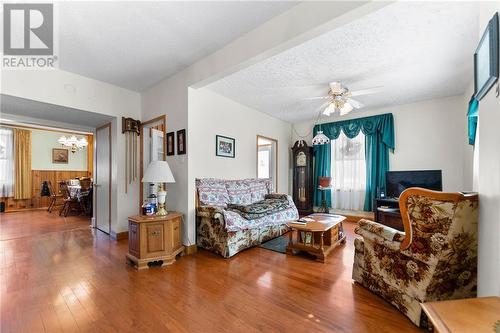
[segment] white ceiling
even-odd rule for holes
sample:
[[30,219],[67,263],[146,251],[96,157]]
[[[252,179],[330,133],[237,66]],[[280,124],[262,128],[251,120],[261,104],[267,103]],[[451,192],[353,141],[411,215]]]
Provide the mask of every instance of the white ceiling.
[[305,101],[302,99],[327,94],[328,82],[339,80],[353,90],[383,85],[382,93],[355,97],[367,107],[354,112],[464,93],[473,78],[473,56],[478,36],[478,4],[473,2],[397,2],[364,17],[231,75],[208,86],[212,90],[253,108],[289,122],[297,122],[314,118],[322,101]]
[[91,112],[61,106],[22,98],[3,94],[0,94],[0,109],[2,114],[18,116],[36,119],[40,119],[49,121],[74,125],[90,128],[96,128],[111,121],[112,117]]
[[87,1],[85,2],[59,2],[59,57],[61,69],[137,91],[142,91],[158,82],[164,78],[172,75],[202,58],[218,50],[233,40],[293,6],[297,2],[252,1],[221,2],[206,1],[200,2],[125,2],[103,2]]

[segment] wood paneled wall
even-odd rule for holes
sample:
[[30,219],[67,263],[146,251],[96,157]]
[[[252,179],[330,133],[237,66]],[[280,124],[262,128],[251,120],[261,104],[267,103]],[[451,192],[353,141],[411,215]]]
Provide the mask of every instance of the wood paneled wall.
[[17,211],[21,210],[43,208],[48,207],[50,201],[50,197],[41,197],[40,194],[43,181],[51,181],[55,191],[58,191],[58,182],[78,177],[85,177],[89,176],[89,172],[85,171],[68,171],[46,170],[31,170],[32,184],[32,195],[30,199],[16,200],[12,198],[0,198],[0,202],[5,202],[5,207],[7,212],[12,211]]

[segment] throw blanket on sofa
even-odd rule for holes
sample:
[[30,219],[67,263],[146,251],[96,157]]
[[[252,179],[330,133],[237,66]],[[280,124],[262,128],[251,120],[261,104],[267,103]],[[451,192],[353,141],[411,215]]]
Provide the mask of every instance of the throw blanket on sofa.
[[246,219],[251,220],[263,217],[286,209],[292,207],[286,196],[278,198],[267,198],[249,205],[245,205],[229,204],[227,209],[237,213]]

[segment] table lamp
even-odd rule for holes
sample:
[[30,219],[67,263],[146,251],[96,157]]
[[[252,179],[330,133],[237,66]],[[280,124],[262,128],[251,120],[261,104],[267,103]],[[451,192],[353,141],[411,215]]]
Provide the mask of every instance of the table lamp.
[[167,215],[168,213],[165,208],[166,195],[167,193],[163,187],[163,183],[176,183],[168,163],[165,161],[152,161],[147,168],[145,172],[143,177],[142,182],[159,183],[159,190],[157,194],[158,203],[159,207],[156,215]]

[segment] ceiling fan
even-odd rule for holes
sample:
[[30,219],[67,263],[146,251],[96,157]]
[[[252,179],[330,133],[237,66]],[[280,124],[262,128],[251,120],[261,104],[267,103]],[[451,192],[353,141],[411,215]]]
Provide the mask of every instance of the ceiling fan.
[[381,91],[381,87],[375,87],[367,89],[352,91],[348,88],[338,81],[334,81],[329,84],[329,89],[327,95],[318,97],[308,98],[309,100],[324,99],[328,100],[319,108],[321,109],[325,107],[323,114],[329,116],[333,113],[338,112],[341,116],[349,113],[354,109],[358,109],[363,107],[364,105],[358,101],[350,97],[354,96],[358,96],[362,95],[375,93]]

